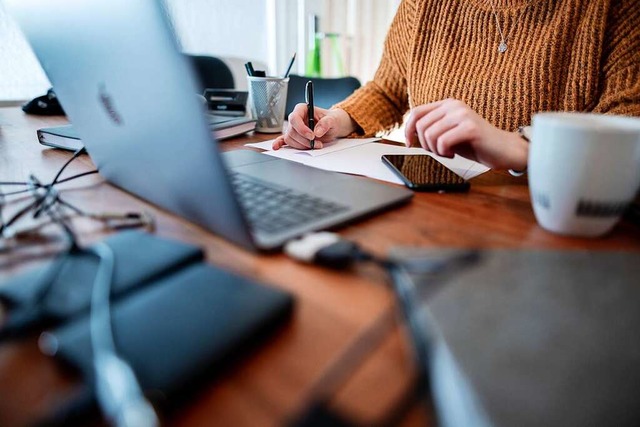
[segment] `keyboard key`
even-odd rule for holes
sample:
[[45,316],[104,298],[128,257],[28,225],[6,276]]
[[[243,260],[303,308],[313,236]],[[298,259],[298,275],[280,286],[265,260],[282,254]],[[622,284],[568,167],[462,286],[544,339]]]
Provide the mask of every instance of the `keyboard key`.
[[255,229],[269,233],[276,233],[306,223],[314,218],[328,216],[346,210],[346,206],[339,205],[335,203],[315,197],[309,194],[301,193],[269,183],[238,173],[231,173],[231,181],[240,203],[243,207],[250,223]]

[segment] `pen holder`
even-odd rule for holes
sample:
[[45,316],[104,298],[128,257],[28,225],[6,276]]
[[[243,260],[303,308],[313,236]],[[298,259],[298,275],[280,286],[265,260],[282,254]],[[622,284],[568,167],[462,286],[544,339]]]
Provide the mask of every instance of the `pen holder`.
[[247,76],[252,117],[257,121],[256,126],[256,131],[266,133],[282,133],[283,127],[289,78],[271,77],[255,77]]

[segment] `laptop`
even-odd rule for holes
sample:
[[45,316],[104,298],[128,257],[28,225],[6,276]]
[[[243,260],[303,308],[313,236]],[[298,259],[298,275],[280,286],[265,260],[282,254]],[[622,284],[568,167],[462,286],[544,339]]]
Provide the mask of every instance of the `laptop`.
[[102,176],[113,184],[167,210],[182,216],[241,246],[265,250],[277,250],[287,241],[307,232],[335,227],[408,201],[413,195],[409,190],[359,177],[324,171],[246,150],[220,154],[197,97],[197,81],[193,70],[181,53],[164,10],[158,0],[8,0],[4,3],[20,25],[56,92],[67,114]]

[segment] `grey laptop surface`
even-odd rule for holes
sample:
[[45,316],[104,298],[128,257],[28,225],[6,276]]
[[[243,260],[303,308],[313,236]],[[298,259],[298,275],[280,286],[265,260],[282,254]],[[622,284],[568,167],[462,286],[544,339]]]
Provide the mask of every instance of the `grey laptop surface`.
[[378,183],[367,179],[323,171],[249,151],[237,151],[221,155],[213,140],[200,103],[196,98],[197,84],[190,65],[181,54],[159,0],[5,0],[6,4],[20,25],[51,82],[69,117],[102,175],[113,184],[164,208],[185,217],[242,246],[263,249],[276,249],[288,240],[309,231],[330,228],[409,200],[413,194],[406,189]]

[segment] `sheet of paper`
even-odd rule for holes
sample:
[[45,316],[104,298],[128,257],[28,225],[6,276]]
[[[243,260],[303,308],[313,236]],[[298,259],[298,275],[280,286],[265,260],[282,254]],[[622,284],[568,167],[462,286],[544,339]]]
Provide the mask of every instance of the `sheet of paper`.
[[381,156],[385,154],[412,154],[429,155],[437,160],[457,174],[465,179],[470,179],[490,169],[478,163],[459,156],[449,159],[435,155],[421,148],[407,148],[402,145],[394,145],[378,143],[379,139],[372,138],[370,139],[340,139],[318,150],[298,150],[286,147],[276,151],[272,149],[273,140],[259,143],[246,144],[246,146],[267,150],[266,154],[279,158],[290,160],[310,166],[331,171],[361,175],[397,184],[402,184],[401,180],[382,162]]
[[[347,138],[343,139],[340,139],[324,145],[322,149],[318,149],[302,151],[286,146],[278,150],[283,153],[287,152],[298,153],[305,153],[306,156],[317,157],[322,156],[358,146],[367,143],[380,141],[380,138],[365,138],[361,139],[351,138]],[[246,144],[246,146],[269,151],[272,151],[273,140],[256,143],[252,143]]]

